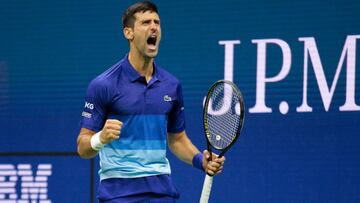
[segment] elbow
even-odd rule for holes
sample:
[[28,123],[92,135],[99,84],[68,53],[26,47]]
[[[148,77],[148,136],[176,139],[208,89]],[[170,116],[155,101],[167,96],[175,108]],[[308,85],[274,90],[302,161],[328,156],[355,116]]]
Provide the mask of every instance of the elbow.
[[174,151],[177,147],[178,144],[176,143],[178,143],[177,140],[173,139],[169,139],[168,142],[168,146],[171,151]]
[[77,147],[77,151],[78,155],[82,158],[85,158],[86,159],[85,153],[83,153],[83,151],[79,148],[81,147]]
[[168,143],[168,147],[170,150],[170,151],[174,153],[174,148],[175,148],[173,143]]
[[182,146],[182,144],[186,142],[187,137],[185,133],[185,131],[183,131],[179,133],[168,134],[168,146],[171,151],[175,151],[176,150],[180,147]]
[[92,156],[91,156],[87,153],[86,153],[84,149],[83,151],[79,145],[77,148],[77,152],[80,157],[84,159],[90,159],[94,157]]

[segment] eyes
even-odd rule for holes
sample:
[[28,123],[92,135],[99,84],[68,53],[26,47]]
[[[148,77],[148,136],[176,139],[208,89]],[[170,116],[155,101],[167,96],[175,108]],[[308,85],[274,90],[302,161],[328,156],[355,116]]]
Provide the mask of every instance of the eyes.
[[152,22],[156,25],[160,25],[160,20],[156,20],[149,19],[141,21],[141,24],[144,25],[150,25]]

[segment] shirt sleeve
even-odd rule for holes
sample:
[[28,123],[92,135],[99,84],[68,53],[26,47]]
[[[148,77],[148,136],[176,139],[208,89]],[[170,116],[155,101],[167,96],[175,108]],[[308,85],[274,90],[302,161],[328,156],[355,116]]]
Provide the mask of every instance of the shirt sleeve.
[[185,120],[184,105],[182,93],[182,87],[180,83],[177,86],[176,93],[177,91],[176,101],[175,99],[174,105],[169,115],[168,124],[167,128],[169,133],[177,133],[182,131],[185,130]]
[[80,124],[81,128],[86,128],[93,131],[97,132],[101,130],[105,122],[107,114],[107,102],[108,100],[107,95],[109,95],[106,87],[104,83],[101,83],[101,81],[95,79],[89,84],[85,98],[84,108],[82,114],[82,118]]

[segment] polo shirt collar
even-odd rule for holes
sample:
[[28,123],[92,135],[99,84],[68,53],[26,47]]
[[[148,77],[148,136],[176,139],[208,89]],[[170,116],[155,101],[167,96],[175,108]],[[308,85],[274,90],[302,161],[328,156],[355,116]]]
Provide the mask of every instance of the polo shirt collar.
[[[138,79],[142,77],[131,64],[128,58],[128,53],[125,57],[124,63],[124,67],[128,77],[129,77],[130,81],[133,82],[137,81]],[[151,81],[149,81],[149,83],[153,83],[157,81],[160,81],[160,79],[157,66],[154,61],[153,66],[154,70],[153,71],[153,75]]]

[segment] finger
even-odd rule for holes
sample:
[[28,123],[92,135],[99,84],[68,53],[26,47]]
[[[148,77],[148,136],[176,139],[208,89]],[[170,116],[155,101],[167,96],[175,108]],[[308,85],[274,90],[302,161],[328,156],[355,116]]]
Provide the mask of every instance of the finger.
[[120,136],[118,134],[112,133],[107,132],[103,131],[100,136],[100,139],[103,144],[106,144],[110,142],[115,139],[119,139]]
[[211,161],[215,161],[215,160],[219,159],[217,154],[213,153],[212,153],[211,157]]
[[217,158],[219,155],[215,153],[212,153],[212,157]]
[[214,175],[217,175],[221,173],[223,169],[223,167],[218,167],[220,168],[209,170],[208,171],[209,175],[210,173]]
[[114,140],[115,139],[119,139],[120,136],[116,134],[112,133],[110,133],[107,135],[107,139],[110,141]]
[[120,121],[116,119],[108,119],[107,118],[106,123],[118,125],[122,125],[123,123]]
[[214,171],[210,170],[207,170],[206,173],[212,176],[215,175]]
[[207,169],[213,171],[217,171],[220,167],[220,165],[218,165],[208,164],[207,167]]
[[209,154],[208,150],[204,150],[203,153],[203,155],[207,161],[210,157],[210,152]]
[[121,137],[118,135],[112,134],[111,138],[112,140],[119,139]]
[[210,161],[209,164],[210,166],[218,168],[221,166],[221,163],[216,162],[212,161]]
[[215,172],[219,170],[220,169],[220,165],[219,167],[211,166],[206,167],[210,170],[214,171]]
[[212,161],[219,163],[220,164],[224,164],[225,160],[225,157],[220,157],[222,158],[217,158]]
[[219,159],[224,162],[226,159],[224,156]]
[[121,130],[121,127],[123,126],[116,124],[114,124],[110,123],[112,124],[107,124],[105,128],[108,129],[119,130],[117,131]]
[[123,123],[117,120],[107,120],[104,125],[105,126],[117,126],[122,127]]
[[108,134],[112,134],[117,136],[120,135],[120,131],[118,130],[109,129],[105,132]]

